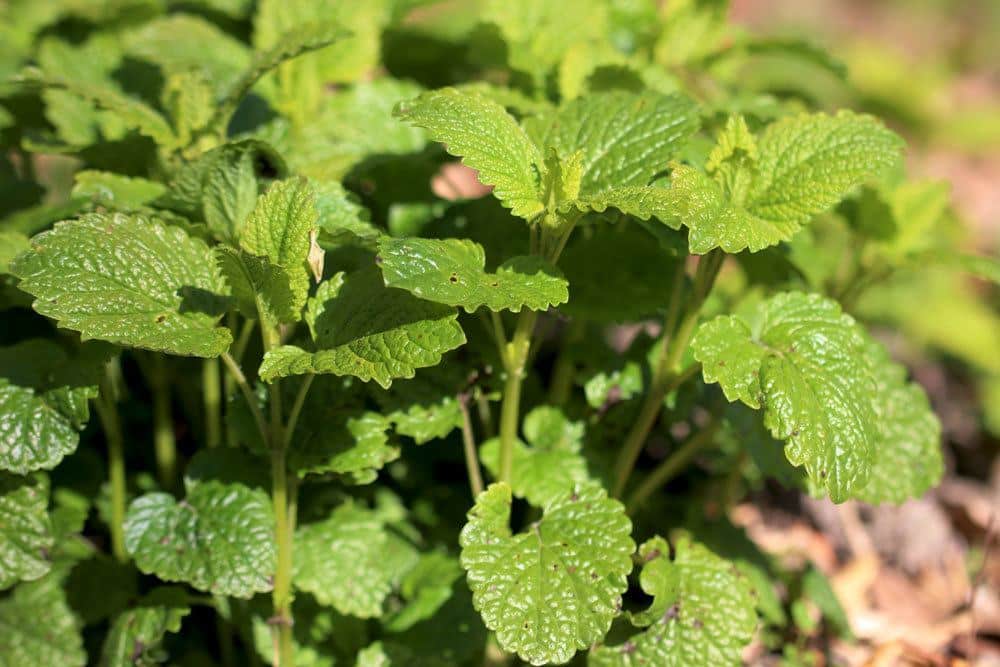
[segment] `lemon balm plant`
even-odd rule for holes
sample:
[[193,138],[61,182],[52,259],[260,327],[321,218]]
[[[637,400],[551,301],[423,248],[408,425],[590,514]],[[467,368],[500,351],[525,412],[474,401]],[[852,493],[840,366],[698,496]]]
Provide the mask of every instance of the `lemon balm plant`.
[[[807,629],[797,610],[808,599],[845,633],[838,606],[817,572],[789,573],[754,549],[724,513],[766,478],[821,497],[895,503],[921,495],[942,476],[940,428],[923,391],[855,315],[859,299],[929,261],[995,278],[995,264],[959,253],[949,239],[944,205],[933,215],[907,215],[937,185],[905,180],[901,138],[867,114],[814,110],[794,81],[773,90],[743,83],[741,72],[763,54],[841,78],[840,63],[804,41],[755,39],[726,25],[724,2],[579,2],[430,3],[403,1],[164,2],[8,4],[0,124],[5,147],[0,263],[5,327],[0,352],[0,665],[158,664],[401,665],[561,664],[689,666],[735,664],[754,636],[792,664]],[[461,190],[441,168],[458,158],[490,192],[475,200],[434,194]],[[73,184],[59,191],[56,165],[69,165]],[[647,325],[626,344],[619,340],[634,322]]]

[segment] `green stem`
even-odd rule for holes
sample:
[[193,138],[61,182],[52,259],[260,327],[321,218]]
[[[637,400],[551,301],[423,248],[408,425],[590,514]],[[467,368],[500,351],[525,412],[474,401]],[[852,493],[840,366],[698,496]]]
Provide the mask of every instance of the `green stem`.
[[686,441],[664,461],[655,468],[631,494],[626,504],[628,513],[632,514],[656,491],[673,478],[688,464],[697,452],[707,445],[711,444],[718,426],[717,418]]
[[[622,446],[616,463],[615,476],[612,492],[614,497],[621,497],[647,438],[660,414],[665,396],[676,387],[678,378],[690,377],[687,373],[678,374],[678,367],[697,324],[701,308],[709,293],[725,256],[717,250],[701,258],[695,277],[691,295],[684,313],[674,330],[674,324],[680,307],[671,302],[664,329],[664,349],[654,370],[650,386],[638,415]],[[675,282],[673,294],[674,301],[681,296]],[[683,271],[674,280],[683,283]]]
[[150,370],[150,377],[153,402],[154,448],[160,486],[165,489],[170,489],[175,481],[177,452],[172,415],[170,389],[164,355],[153,354]]
[[284,430],[284,448],[290,447],[292,438],[307,395],[315,376],[310,374],[304,376],[293,404],[286,424]]
[[468,393],[462,393],[457,398],[462,418],[462,427],[463,451],[473,499],[477,498],[484,490],[484,483],[481,473],[468,405],[469,397]]
[[111,517],[110,526],[112,553],[119,562],[127,562],[128,558],[124,542],[124,525],[126,506],[126,480],[122,426],[116,404],[116,393],[114,389],[112,364],[117,360],[108,362],[105,375],[101,380],[99,395],[94,404],[107,440],[108,452],[108,474],[111,493]]
[[[286,454],[294,424],[300,413],[311,383],[311,377],[302,384],[295,400],[287,429],[283,424],[283,413],[280,384],[278,379],[268,385],[270,401],[270,433],[272,481],[272,500],[275,519],[275,538],[277,546],[277,566],[272,598],[273,604],[272,633],[275,650],[275,667],[295,667],[295,650],[293,639],[292,589],[291,584],[293,565],[293,542],[297,511],[297,479],[288,471]],[[278,329],[267,325],[265,319],[261,316],[261,333],[265,353],[280,345],[280,333]]]
[[522,310],[511,342],[506,345],[503,356],[506,375],[501,412],[500,431],[499,480],[509,483],[511,478],[514,446],[517,439],[519,420],[520,395],[525,372],[525,367],[531,345],[531,338],[537,318],[537,312]]
[[272,597],[274,614],[271,620],[276,667],[294,667],[294,649],[292,631],[293,619],[291,607],[292,600],[291,581],[293,562],[293,530],[289,515],[294,503],[290,498],[290,489],[294,494],[294,485],[289,483],[289,475],[287,470],[285,449],[279,446],[272,449],[271,467],[272,471],[272,500],[275,519],[275,533],[277,548],[277,566]]
[[217,447],[221,442],[221,387],[219,367],[217,359],[211,358],[203,360],[202,371],[203,401],[206,438],[206,446],[211,447]]

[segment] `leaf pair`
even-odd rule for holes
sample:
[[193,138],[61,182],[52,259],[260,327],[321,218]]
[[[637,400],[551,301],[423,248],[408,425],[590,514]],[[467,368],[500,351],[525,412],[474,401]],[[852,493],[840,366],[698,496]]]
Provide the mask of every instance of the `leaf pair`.
[[444,143],[450,154],[462,157],[464,163],[478,171],[480,182],[494,187],[494,195],[517,216],[531,221],[547,211],[566,213],[571,209],[603,211],[610,206],[641,218],[663,214],[664,190],[649,185],[654,175],[666,169],[669,160],[699,125],[694,103],[678,95],[667,96],[650,92],[639,94],[620,92],[600,93],[576,100],[555,111],[529,116],[520,124],[498,103],[478,93],[450,88],[426,93],[397,107],[397,115],[407,122],[427,129],[432,139]]
[[671,208],[675,225],[682,223],[689,228],[689,243],[692,254],[704,254],[716,247],[733,254],[745,250],[755,252],[789,239],[814,216],[828,210],[845,196],[850,189],[869,179],[878,177],[899,163],[903,141],[873,118],[842,111],[836,115],[816,114],[792,116],[768,125],[759,137],[751,134],[742,116],[729,119],[707,161],[703,172],[689,165],[674,164],[667,206]]

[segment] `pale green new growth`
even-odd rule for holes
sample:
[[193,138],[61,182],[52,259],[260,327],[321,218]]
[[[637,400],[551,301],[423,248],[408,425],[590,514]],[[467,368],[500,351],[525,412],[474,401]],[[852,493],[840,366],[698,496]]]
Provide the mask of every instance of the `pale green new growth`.
[[0,590],[4,590],[19,582],[38,579],[49,571],[51,564],[47,556],[54,546],[51,523],[47,511],[49,496],[49,483],[45,476],[19,477],[0,472],[0,555]]
[[340,287],[321,305],[314,324],[316,353],[289,345],[270,351],[265,357],[258,374],[266,383],[280,377],[313,373],[328,373],[354,376],[366,381],[372,380],[387,388],[393,379],[413,377],[416,369],[437,364],[444,353],[465,343],[465,336],[457,321],[457,313],[453,308],[417,299],[405,291],[385,287],[377,269],[371,268],[347,276]]
[[567,662],[577,651],[601,640],[620,611],[621,597],[627,586],[626,577],[632,568],[631,555],[636,547],[630,537],[631,525],[621,504],[606,497],[606,492],[596,484],[587,484],[553,499],[543,509],[543,517],[529,526],[524,533],[510,534],[511,487],[497,482],[478,497],[460,537],[462,563],[475,604],[488,628],[495,631],[500,646],[534,665]]
[[10,268],[21,280],[19,288],[35,296],[34,310],[57,321],[63,327],[79,331],[83,339],[99,339],[122,345],[181,355],[214,357],[227,350],[232,339],[229,330],[215,325],[221,311],[219,300],[224,287],[207,245],[181,230],[142,215],[110,214],[89,214],[78,220],[61,222],[32,240],[32,251],[20,255]]
[[538,256],[522,256],[509,259],[493,273],[485,271],[485,252],[481,245],[467,239],[404,239],[384,238],[379,244],[380,267],[387,286],[406,290],[423,299],[452,306],[459,306],[472,313],[482,306],[494,311],[509,310],[519,313],[522,308],[541,310],[564,303],[568,298],[568,286],[558,269]]
[[428,130],[431,138],[444,144],[449,153],[463,158],[463,162],[477,171],[480,182],[494,187],[493,193],[514,215],[529,219],[540,213],[543,208],[540,192],[540,166],[543,162],[542,154],[513,117],[498,103],[474,92],[447,88],[423,94],[414,100],[402,102],[397,106],[396,115],[405,121]]
[[705,382],[718,382],[730,401],[740,400],[753,408],[764,408],[764,422],[776,439],[786,440],[785,453],[793,465],[804,465],[811,478],[828,489],[832,499],[839,502],[850,497],[868,483],[879,437],[877,415],[871,402],[877,387],[864,355],[865,341],[861,328],[832,301],[815,294],[781,293],[760,304],[751,322],[736,316],[721,316],[702,325],[691,343],[696,359],[702,363]]
[[675,165],[671,178],[671,202],[677,219],[689,228],[689,245],[692,253],[703,254],[716,247],[732,253],[748,250],[755,252],[789,239],[805,224],[840,201],[853,187],[883,174],[899,162],[903,141],[873,118],[844,111],[834,116],[823,114],[803,114],[782,119],[770,125],[757,137],[750,134],[742,117],[731,118],[707,162],[705,173],[687,165]]
[[621,645],[600,647],[589,654],[588,667],[720,667],[741,665],[741,651],[752,639],[757,623],[751,586],[733,564],[717,556],[702,545],[683,537],[675,546],[672,559],[670,545],[661,537],[654,537],[640,547],[639,556],[644,564],[639,580],[643,591],[654,599],[648,609],[632,615],[633,624],[647,629]]
[[[525,417],[523,429],[527,445],[519,440],[515,443],[511,481],[511,488],[514,495],[528,500],[531,504],[541,507],[590,480],[585,459],[581,453],[584,428],[582,423],[569,421],[558,408],[542,406],[533,410]],[[498,472],[500,443],[498,438],[492,438],[482,445],[480,455],[482,462],[495,476]]]
[[309,287],[310,270],[309,266],[310,238],[316,232],[318,216],[315,193],[307,181],[299,178],[274,183],[268,191],[259,198],[256,205],[239,234],[239,247],[248,253],[265,259],[270,264],[281,268],[283,272],[267,269],[268,280],[263,284],[251,283],[260,292],[264,287],[263,297],[287,310],[279,314],[294,316],[294,321],[305,302]]

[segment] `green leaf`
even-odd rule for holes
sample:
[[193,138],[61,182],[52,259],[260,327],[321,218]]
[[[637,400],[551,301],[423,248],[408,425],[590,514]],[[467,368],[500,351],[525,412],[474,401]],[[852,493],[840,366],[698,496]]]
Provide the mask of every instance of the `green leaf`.
[[[560,260],[560,264],[572,289],[569,302],[559,310],[571,316],[602,322],[632,322],[657,314],[670,300],[671,283],[667,276],[673,275],[677,261],[637,224],[611,226],[604,225],[594,229],[592,234],[579,239],[568,247]],[[613,271],[603,270],[609,258],[620,259]]]
[[0,590],[5,590],[18,582],[38,579],[47,573],[51,566],[49,554],[55,543],[47,510],[49,497],[49,483],[45,476],[19,477],[0,472],[0,516],[4,517],[0,523]]
[[920,496],[939,482],[943,473],[943,463],[941,447],[941,425],[932,411],[924,389],[915,383],[907,381],[905,368],[891,360],[883,346],[870,339],[867,344],[866,353],[877,383],[874,405],[880,436],[874,456],[870,481],[854,496],[868,503],[892,502],[897,504]]
[[30,241],[27,235],[17,231],[10,231],[4,230],[0,232],[0,274],[5,274],[9,273],[9,264],[21,253],[30,249]]
[[59,579],[54,576],[48,576],[38,581],[20,584],[6,597],[0,601],[0,635],[3,639],[0,645],[0,667],[17,667],[50,665],[64,667],[83,667],[88,662],[78,622],[67,604]]
[[55,74],[46,73],[36,68],[27,68],[21,76],[23,82],[37,85],[56,90],[66,91],[87,101],[99,108],[108,112],[125,127],[136,130],[160,145],[171,150],[178,147],[177,139],[168,121],[163,115],[140,99],[128,95],[104,81],[83,81]]
[[516,121],[500,104],[473,92],[462,92],[452,87],[422,94],[414,100],[402,102],[397,106],[396,115],[407,123],[428,129],[432,139],[445,144],[449,153],[463,158],[464,163],[477,171],[480,182],[494,187],[493,194],[516,216],[529,219],[542,212],[539,171],[543,161],[540,151]]
[[91,170],[85,170],[75,173],[75,182],[71,196],[87,198],[104,207],[125,211],[134,210],[152,202],[166,192],[166,187],[160,183],[137,177],[129,177],[110,172]]
[[103,667],[155,667],[164,662],[161,645],[167,633],[176,633],[180,631],[183,618],[190,614],[190,607],[183,602],[184,594],[180,591],[162,589],[155,591],[142,601],[142,605],[121,614],[112,623],[104,642],[99,665]]
[[227,349],[232,339],[228,328],[216,327],[222,283],[207,245],[178,229],[141,215],[109,214],[88,214],[78,220],[62,222],[32,239],[32,252],[22,254],[10,268],[21,280],[19,288],[35,296],[34,309],[41,314],[56,319],[60,326],[79,331],[83,340],[98,339],[133,347],[190,356],[215,357]]
[[769,125],[759,137],[751,136],[742,118],[731,118],[710,156],[704,173],[690,166],[675,165],[671,179],[671,197],[678,219],[690,229],[689,242],[692,253],[703,254],[717,247],[733,254],[747,249],[754,252],[789,239],[815,216],[828,210],[857,185],[883,174],[899,162],[903,141],[872,117],[841,111],[837,115],[805,114],[785,118]]
[[132,502],[128,510],[124,527],[126,549],[132,555],[139,570],[169,582],[185,582],[199,590],[241,598],[250,598],[256,593],[272,590],[275,565],[274,522],[270,498],[263,488],[236,481],[230,457],[220,466],[217,458],[233,455],[221,450],[206,450],[194,459],[185,478],[186,497],[178,503],[171,495],[158,492],[145,494]]
[[297,178],[274,183],[268,191],[258,199],[256,206],[241,231],[239,239],[241,248],[250,254],[265,258],[275,265],[285,270],[289,279],[288,289],[295,298],[292,306],[298,311],[303,306],[308,292],[310,271],[308,262],[311,236],[316,232],[318,216],[315,193],[305,179]]
[[485,252],[482,246],[468,239],[399,239],[386,237],[379,242],[379,258],[386,286],[406,290],[423,299],[452,306],[460,306],[470,313],[483,306],[494,311],[509,310],[519,313],[523,307],[532,310],[544,310],[568,301],[568,286],[558,269],[538,256],[519,256],[506,261],[493,273],[485,272]]
[[655,175],[662,171],[699,126],[695,103],[682,96],[647,92],[640,94],[617,91],[589,95],[571,102],[549,117],[540,119],[537,134],[540,145],[553,148],[563,157],[582,150],[580,194],[584,201],[601,202],[600,194],[607,198],[605,206],[628,206],[648,216],[656,213],[659,197],[655,194],[641,195],[634,188],[615,194],[604,194],[615,188],[643,187],[649,185]]
[[644,563],[640,578],[641,588],[654,599],[649,608],[631,616],[634,624],[648,629],[619,646],[603,646],[591,651],[587,663],[589,667],[629,667],[643,665],[655,665],[665,667],[712,667],[741,664],[741,650],[752,640],[757,623],[751,586],[732,563],[717,556],[702,545],[683,537],[676,545],[672,560],[670,546],[663,538],[655,537],[640,547],[639,555]]
[[670,220],[674,213],[671,207],[672,203],[670,189],[648,186],[644,187],[632,186],[630,187],[615,187],[596,194],[577,198],[566,204],[565,208],[572,206],[583,212],[592,211],[603,214],[608,208],[615,208],[625,214],[644,220],[648,220],[653,217],[663,220]]
[[619,611],[635,545],[629,536],[632,526],[621,504],[609,498],[597,484],[589,484],[553,500],[545,506],[543,516],[526,531],[512,536],[509,524],[511,509],[511,488],[503,483],[493,484],[478,497],[460,537],[461,557],[475,605],[488,628],[495,631],[500,646],[534,665],[566,662],[578,651],[602,639]]
[[775,438],[786,441],[785,454],[792,464],[805,467],[810,477],[819,485],[826,487],[835,503],[843,501],[865,486],[869,479],[879,437],[877,417],[871,401],[877,387],[865,357],[864,332],[850,316],[842,313],[838,304],[819,295],[780,293],[759,305],[750,322],[738,316],[721,316],[701,325],[691,344],[696,359],[702,363],[705,382],[720,384],[729,401],[740,400],[753,408],[764,408],[764,422]]
[[377,269],[373,267],[346,276],[341,287],[324,302],[315,318],[315,341],[318,351],[311,353],[294,346],[283,346],[267,353],[258,373],[268,383],[276,378],[309,373],[328,373],[354,376],[366,381],[373,380],[386,389],[395,378],[412,378],[416,369],[437,364],[442,354],[463,344],[465,339],[454,309],[415,298],[405,291],[385,287]]
[[374,481],[378,470],[399,457],[399,447],[391,445],[387,433],[389,422],[379,413],[350,410],[324,399],[322,392],[311,393],[304,409],[306,413],[296,430],[289,456],[289,467],[300,475],[333,473],[348,476],[358,483],[369,483]]
[[324,521],[303,526],[296,531],[294,585],[300,590],[311,593],[323,606],[333,606],[339,613],[365,618],[379,617],[382,613],[382,606],[400,572],[411,568],[417,557],[416,552],[398,537],[389,532],[378,514],[349,502],[340,506]]
[[467,379],[460,366],[446,362],[417,373],[414,378],[395,382],[389,390],[374,390],[373,396],[385,416],[393,425],[397,434],[412,438],[418,445],[448,436],[453,430],[461,427],[462,416],[457,396],[468,384]]
[[457,559],[442,552],[436,551],[421,555],[420,559],[415,565],[402,579],[400,585],[400,593],[406,604],[382,623],[389,632],[404,632],[420,622],[432,618],[453,595],[453,584],[462,575],[462,569]]
[[410,81],[382,77],[371,81],[359,82],[348,88],[323,96],[321,108],[305,127],[298,128],[288,139],[287,152],[289,159],[298,172],[325,182],[334,182],[343,178],[357,165],[369,158],[376,160],[389,156],[399,156],[422,152],[428,142],[426,134],[422,129],[402,123],[393,116],[393,109],[400,101],[410,99],[422,92],[422,87]]
[[89,356],[89,348],[72,357],[55,342],[43,339],[31,339],[9,347],[0,348],[0,469],[20,474],[43,469],[52,469],[67,455],[76,450],[80,432],[89,420],[88,400],[97,396],[97,377],[103,357],[97,355]]
[[[534,409],[525,417],[523,428],[528,445],[519,440],[515,442],[511,480],[511,490],[516,497],[527,499],[534,506],[544,506],[590,480],[585,459],[581,453],[584,430],[583,422],[570,422],[557,407],[542,406]],[[499,469],[500,442],[498,438],[492,438],[481,445],[480,458],[489,471],[496,477]]]
[[219,269],[230,288],[234,300],[240,312],[249,319],[265,318],[265,326],[273,326],[278,323],[291,323],[301,318],[301,311],[304,300],[292,291],[292,281],[287,270],[264,257],[259,257],[243,251],[220,245],[215,248],[215,255]]

